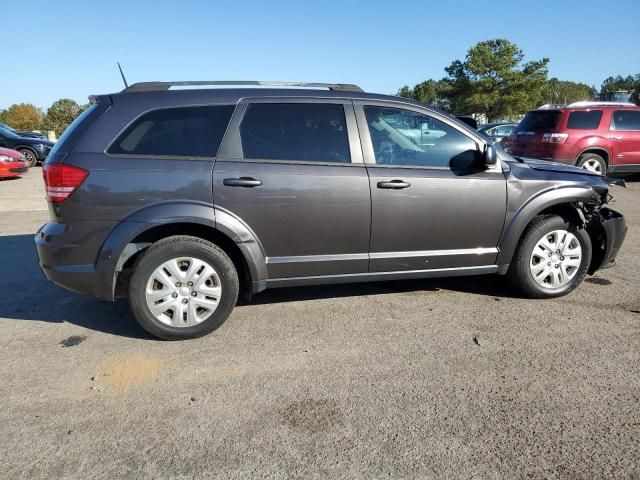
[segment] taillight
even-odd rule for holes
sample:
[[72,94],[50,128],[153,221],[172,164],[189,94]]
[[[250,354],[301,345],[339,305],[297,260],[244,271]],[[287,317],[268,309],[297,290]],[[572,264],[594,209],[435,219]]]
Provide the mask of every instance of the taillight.
[[46,164],[43,169],[43,175],[45,186],[46,195],[48,200],[55,203],[64,201],[72,195],[82,183],[88,175],[87,171],[78,167],[62,164]]
[[564,133],[544,133],[541,142],[544,143],[562,144],[565,143],[568,137],[568,134]]

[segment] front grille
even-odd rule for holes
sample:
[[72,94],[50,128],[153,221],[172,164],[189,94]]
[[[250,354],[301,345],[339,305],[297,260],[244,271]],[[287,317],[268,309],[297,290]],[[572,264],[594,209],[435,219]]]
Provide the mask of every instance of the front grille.
[[28,171],[28,167],[22,167],[18,168],[15,168],[9,169],[9,172],[12,173],[25,173]]

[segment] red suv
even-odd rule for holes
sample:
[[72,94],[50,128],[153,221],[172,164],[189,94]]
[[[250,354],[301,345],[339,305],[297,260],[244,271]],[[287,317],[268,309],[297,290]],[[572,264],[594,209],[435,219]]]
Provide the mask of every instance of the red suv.
[[630,103],[600,102],[578,102],[565,106],[543,106],[536,110],[528,112],[515,129],[510,138],[509,152],[513,155],[543,159],[581,167],[603,175],[607,173],[631,173],[640,171],[640,107]]

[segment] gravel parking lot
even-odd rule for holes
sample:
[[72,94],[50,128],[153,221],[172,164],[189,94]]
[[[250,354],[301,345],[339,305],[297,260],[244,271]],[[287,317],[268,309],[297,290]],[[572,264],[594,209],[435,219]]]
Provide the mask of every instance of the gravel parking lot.
[[110,303],[69,293],[48,283],[38,268],[32,233],[48,219],[39,167],[22,179],[0,181],[0,399],[0,436],[5,444],[0,459],[1,478],[352,478],[640,478],[640,181],[636,178],[626,190],[616,186],[614,208],[625,214],[630,229],[616,268],[603,270],[566,298],[540,301],[517,298],[501,277],[483,277],[273,290],[259,294],[250,305],[240,306],[217,332],[201,339],[184,342],[160,342],[149,337],[132,321],[125,303]]

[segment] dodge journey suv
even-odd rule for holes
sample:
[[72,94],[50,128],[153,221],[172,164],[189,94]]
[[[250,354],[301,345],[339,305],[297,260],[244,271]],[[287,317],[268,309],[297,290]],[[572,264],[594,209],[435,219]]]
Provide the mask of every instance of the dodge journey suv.
[[578,166],[602,175],[608,173],[627,173],[640,172],[640,108],[631,103],[599,102],[577,102],[564,107],[546,106],[527,113],[510,138],[509,151],[514,155],[551,160],[557,162]]
[[133,85],[116,94],[91,97],[92,106],[69,127],[49,155],[43,170],[51,220],[35,234],[41,268],[49,279],[64,288],[110,300],[126,296],[136,320],[151,333],[166,340],[196,337],[216,329],[230,314],[240,294],[245,300],[266,288],[397,279],[507,273],[512,284],[525,295],[537,298],[559,297],[575,289],[587,274],[612,264],[627,232],[623,216],[605,206],[610,198],[608,179],[585,170],[547,162],[530,162],[507,155],[484,136],[449,115],[404,98],[370,94],[353,85],[258,82],[226,82],[234,88],[175,88],[171,87],[221,86],[221,82],[146,82]]

